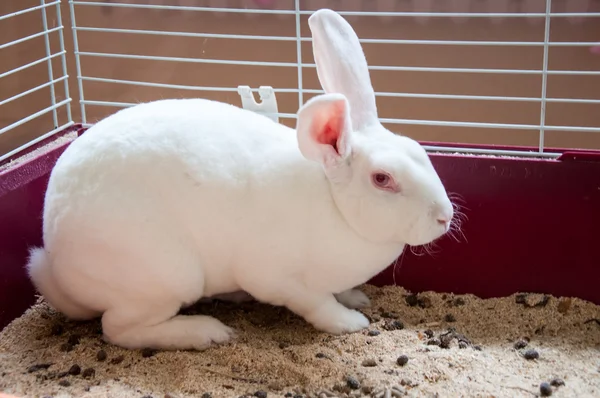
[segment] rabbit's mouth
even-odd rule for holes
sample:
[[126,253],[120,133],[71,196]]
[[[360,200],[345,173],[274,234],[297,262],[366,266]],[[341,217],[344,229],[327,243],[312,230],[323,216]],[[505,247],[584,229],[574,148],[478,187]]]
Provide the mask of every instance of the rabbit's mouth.
[[[445,238],[449,238],[458,243],[468,242],[463,230],[463,226],[467,219],[464,205],[458,204],[463,200],[456,194],[449,194],[453,210],[452,217],[448,220],[437,220],[437,226],[430,227],[437,230],[436,236],[429,240],[423,239],[416,239],[412,242],[407,242],[410,252],[418,256],[427,255],[435,255],[440,251],[439,242]],[[432,231],[430,229],[429,235]]]

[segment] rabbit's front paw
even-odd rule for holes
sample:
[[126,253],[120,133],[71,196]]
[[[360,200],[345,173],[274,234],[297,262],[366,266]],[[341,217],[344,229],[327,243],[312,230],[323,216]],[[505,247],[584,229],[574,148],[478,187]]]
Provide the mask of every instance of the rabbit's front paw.
[[339,302],[348,308],[353,309],[365,308],[370,306],[370,300],[365,293],[357,289],[349,289],[341,293],[335,295],[338,302]]
[[313,323],[315,327],[323,331],[333,334],[353,333],[368,327],[369,325],[369,320],[364,315],[357,311],[346,308],[340,305],[340,307],[334,310],[323,313]]

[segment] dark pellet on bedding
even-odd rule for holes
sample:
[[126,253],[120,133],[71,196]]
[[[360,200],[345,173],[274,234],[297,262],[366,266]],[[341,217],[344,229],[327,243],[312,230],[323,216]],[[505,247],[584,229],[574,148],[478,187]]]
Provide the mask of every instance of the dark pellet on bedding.
[[466,304],[465,300],[463,298],[459,297],[453,301],[453,305],[456,306],[462,306]]
[[99,350],[96,355],[96,359],[101,362],[106,360],[107,359],[107,355],[106,351],[102,350]]
[[540,385],[539,390],[540,388],[540,395],[545,397],[553,395],[552,394],[552,388],[549,383],[545,382],[542,382]]
[[373,367],[377,366],[377,361],[374,359],[370,358],[362,361],[361,365],[364,367]]
[[404,325],[401,321],[397,320],[392,320],[394,321],[389,321],[383,326],[384,328],[385,329],[389,331],[394,330],[399,330],[404,329]]
[[440,347],[446,349],[450,348],[450,345],[454,337],[455,336],[451,333],[449,334],[447,334],[440,336]]
[[74,345],[67,342],[68,343],[65,343],[61,344],[60,349],[60,351],[67,352],[69,352],[73,350],[74,349]]
[[367,334],[370,336],[378,336],[380,333],[380,331],[375,329],[371,329],[373,330],[369,330]]
[[64,328],[62,324],[57,324],[59,323],[55,324],[51,327],[51,334],[55,336],[59,336],[63,334],[64,330]]
[[428,338],[432,338],[434,336],[434,332],[430,329],[428,329],[423,332]]
[[318,353],[314,356],[316,356],[316,358],[323,359],[321,358],[326,358],[326,355],[323,353]]
[[526,351],[525,351],[523,355],[524,358],[528,360],[534,360],[539,358],[539,353],[534,349],[530,349]]
[[404,355],[400,355],[397,359],[397,361],[396,361],[399,366],[404,366],[408,363],[409,359],[408,356]]
[[360,388],[360,382],[355,378],[351,376],[348,376],[346,379],[346,385],[351,389],[356,390]]
[[147,358],[151,357],[155,355],[156,351],[150,348],[143,348],[141,352],[142,357]]
[[525,348],[528,344],[528,342],[527,341],[523,339],[518,339],[514,344],[514,348],[518,350],[521,349]]
[[78,345],[80,343],[80,339],[81,337],[77,334],[72,334],[74,335],[70,335],[67,342],[68,343],[74,346],[74,345]]
[[526,304],[527,296],[526,294],[517,294],[515,297],[515,303],[518,304]]
[[95,376],[95,369],[93,368],[87,368],[82,372],[82,376],[85,378],[91,378]]
[[28,373],[32,373],[41,370],[45,370],[49,368],[49,367],[53,365],[50,363],[42,363],[38,364],[35,364],[29,367],[27,370]]
[[468,343],[467,343],[464,341],[459,341],[458,345],[459,349],[466,349],[468,347]]
[[406,295],[405,300],[406,304],[411,307],[417,306],[419,302],[417,295],[412,294],[407,296]]
[[548,304],[550,300],[550,296],[546,295],[544,295],[542,299],[533,306],[538,307],[544,307]]
[[564,380],[563,380],[559,378],[555,378],[550,381],[550,385],[557,387],[564,386],[565,384]]
[[267,392],[261,390],[254,392],[254,396],[258,398],[267,398]]
[[124,355],[120,355],[116,357],[111,359],[110,362],[112,364],[119,364],[123,362],[125,358]]
[[410,307],[418,306],[422,308],[428,308],[432,306],[431,300],[427,297],[419,297],[415,294],[412,294],[405,297],[405,301]]
[[432,306],[431,299],[427,297],[423,297],[418,299],[418,303],[419,307],[424,308],[429,308]]
[[440,339],[436,338],[432,338],[427,341],[427,345],[433,345],[440,346],[441,344],[441,343]]
[[201,398],[212,398],[212,394],[210,392],[206,392],[202,394]]
[[77,364],[73,364],[68,371],[68,374],[75,376],[79,375],[81,372],[81,367]]
[[451,314],[447,314],[446,316],[445,314],[444,321],[449,322],[455,322],[456,320],[455,316]]
[[71,385],[70,381],[66,380],[67,379],[63,379],[59,381],[58,384],[63,387],[67,387],[71,386]]

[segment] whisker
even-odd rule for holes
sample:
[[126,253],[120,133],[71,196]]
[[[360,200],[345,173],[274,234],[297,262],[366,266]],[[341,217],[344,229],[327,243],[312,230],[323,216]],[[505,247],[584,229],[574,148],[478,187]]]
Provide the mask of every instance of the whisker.
[[392,274],[394,286],[397,286],[396,275],[396,274],[398,267],[401,267],[402,262],[404,258],[404,254],[405,252],[403,251],[398,258],[394,261],[393,266],[393,271],[392,269],[393,275]]
[[464,223],[468,221],[468,217],[464,210],[469,210],[465,205],[465,201],[463,197],[457,193],[451,192],[447,194],[449,198],[453,207],[454,216],[451,221],[449,230],[448,235],[457,242],[459,243],[463,240],[467,243],[467,239],[462,228]]
[[424,255],[424,253],[420,252],[419,252],[416,250],[423,248],[420,246],[409,246],[409,249],[412,254],[419,257]]

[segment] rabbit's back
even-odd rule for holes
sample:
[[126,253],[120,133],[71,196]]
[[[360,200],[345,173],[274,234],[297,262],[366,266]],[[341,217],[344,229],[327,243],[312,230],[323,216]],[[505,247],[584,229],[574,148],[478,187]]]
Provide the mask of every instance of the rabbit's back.
[[276,123],[261,115],[222,103],[199,99],[180,100],[166,100],[148,103],[125,109],[97,123],[71,144],[58,161],[51,178],[49,191],[67,193],[71,201],[77,197],[101,196],[105,199],[112,193],[121,197],[128,193],[129,197],[148,195],[150,191],[164,195],[184,195],[188,191],[205,191],[217,184],[221,192],[246,189],[249,184],[264,183],[273,178],[273,170],[298,169],[290,163],[306,163],[297,148],[294,130]]
[[120,111],[94,125],[71,145],[59,162],[60,167],[66,167],[66,163],[97,167],[101,162],[103,168],[116,163],[124,162],[124,167],[146,164],[158,168],[175,162],[195,164],[202,162],[209,167],[206,171],[223,172],[227,170],[231,172],[242,164],[242,170],[251,171],[254,166],[260,167],[265,166],[258,159],[302,158],[296,144],[294,131],[263,116],[228,104],[200,99],[182,99],[178,100],[164,100],[143,104]]

